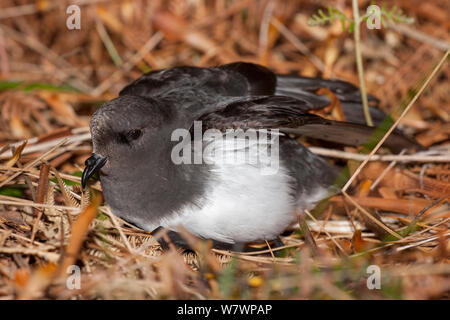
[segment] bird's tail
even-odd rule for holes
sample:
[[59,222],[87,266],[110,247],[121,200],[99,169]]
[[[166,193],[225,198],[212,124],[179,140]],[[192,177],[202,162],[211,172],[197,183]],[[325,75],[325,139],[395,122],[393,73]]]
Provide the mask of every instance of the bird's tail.
[[[326,88],[332,91],[340,101],[342,109],[346,122],[332,121],[332,125],[315,124],[305,125],[296,129],[290,129],[291,133],[334,142],[351,145],[360,145],[377,138],[381,139],[382,135],[389,129],[389,125],[392,124],[392,119],[378,108],[379,100],[371,95],[367,96],[370,104],[369,109],[374,124],[378,129],[372,128],[365,125],[365,119],[362,104],[362,100],[360,92],[357,87],[347,82],[339,80],[328,80],[317,78],[311,78],[292,75],[277,75],[276,95],[280,95],[292,97],[297,99],[309,101],[312,106],[311,110],[322,108],[330,104],[330,99],[324,95],[319,95],[315,92],[322,88]],[[399,151],[405,148],[425,149],[419,143],[403,134],[401,130],[395,129],[386,142],[389,147],[395,151]]]
[[[362,99],[359,89],[354,85],[344,81],[338,80],[329,80],[317,78],[312,78],[293,75],[277,75],[276,94],[288,96],[302,100],[306,99],[312,103],[313,109],[320,109],[330,104],[330,100],[327,96],[315,94],[319,89],[324,88],[331,90],[341,102],[342,109],[346,121],[355,123],[364,124],[365,120],[362,105]],[[379,109],[379,100],[373,96],[368,95],[369,105],[369,110],[375,125],[379,124],[385,119],[387,115]]]

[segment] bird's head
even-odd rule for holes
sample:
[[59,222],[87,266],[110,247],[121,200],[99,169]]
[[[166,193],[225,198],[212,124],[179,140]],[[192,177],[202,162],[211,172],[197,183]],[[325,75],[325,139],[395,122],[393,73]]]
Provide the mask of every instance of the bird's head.
[[161,133],[160,128],[166,123],[170,122],[172,117],[171,112],[171,108],[153,99],[129,95],[124,95],[114,99],[106,103],[97,110],[92,117],[90,123],[90,129],[92,137],[93,149],[93,154],[86,161],[86,167],[83,173],[82,180],[83,188],[92,175],[102,169],[102,173],[109,174],[111,170],[118,170],[126,174],[143,163],[148,162],[148,159],[142,159],[155,147],[155,143],[161,142],[157,138]]

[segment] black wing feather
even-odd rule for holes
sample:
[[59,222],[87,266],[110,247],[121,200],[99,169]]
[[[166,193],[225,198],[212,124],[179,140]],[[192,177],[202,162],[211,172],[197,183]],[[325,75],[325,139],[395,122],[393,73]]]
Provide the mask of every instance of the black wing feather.
[[[291,133],[352,145],[364,144],[372,134],[374,129],[364,126],[365,120],[362,109],[360,92],[357,87],[345,81],[303,77],[295,75],[278,75],[260,65],[242,62],[236,62],[213,68],[203,68],[187,66],[154,71],[142,76],[121,91],[119,95],[134,95],[147,97],[171,99],[181,108],[186,109],[188,113],[196,114],[209,113],[203,116],[208,126],[237,127],[242,126],[264,128],[276,127],[289,129]],[[324,119],[307,113],[308,110],[319,109],[327,106],[330,102],[328,97],[315,93],[321,88],[327,88],[334,92],[341,103],[346,120],[353,123],[349,124]],[[386,143],[393,149],[415,146],[420,147],[417,143],[403,135],[397,128]],[[380,109],[369,107],[375,125],[379,125],[386,116]],[[231,98],[233,100],[242,98],[242,101],[234,102],[216,112],[216,106],[225,102]],[[379,100],[369,94],[369,100],[372,106],[378,106]]]
[[[254,99],[234,102],[219,110],[206,113],[199,117],[197,121],[201,121],[203,130],[212,129],[217,129],[223,131],[230,129],[278,129],[282,132],[310,137],[342,144],[355,145],[362,145],[369,141],[374,135],[376,128],[360,124],[329,120],[307,112],[311,108],[308,104],[290,97],[276,96],[271,96],[267,97],[258,97]],[[386,141],[385,145],[394,151],[398,152],[405,148],[415,148],[422,149],[423,147],[413,140],[398,132],[393,132]]]

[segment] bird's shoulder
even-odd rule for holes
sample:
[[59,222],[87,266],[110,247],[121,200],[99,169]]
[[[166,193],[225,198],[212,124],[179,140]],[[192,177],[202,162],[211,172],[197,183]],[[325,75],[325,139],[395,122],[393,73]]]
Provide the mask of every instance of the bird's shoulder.
[[275,92],[276,82],[276,77],[274,73],[268,69],[262,66],[250,63],[241,62],[237,62],[216,67],[204,68],[192,66],[183,66],[153,71],[143,75],[121,90],[120,95],[133,95],[151,97],[180,96],[193,94],[222,97],[229,96],[270,95]]

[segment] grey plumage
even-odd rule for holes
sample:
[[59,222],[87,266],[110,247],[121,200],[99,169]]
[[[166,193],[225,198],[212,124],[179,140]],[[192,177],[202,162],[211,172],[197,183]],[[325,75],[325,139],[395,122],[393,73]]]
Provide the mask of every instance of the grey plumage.
[[[326,161],[312,153],[285,134],[279,137],[280,173],[270,179],[258,177],[252,166],[234,168],[207,164],[174,164],[171,160],[171,152],[178,141],[171,141],[171,136],[175,129],[191,129],[195,120],[202,121],[203,131],[214,128],[224,132],[228,129],[280,129],[285,132],[308,135],[337,142],[360,144],[367,140],[373,130],[361,124],[338,123],[308,113],[308,111],[326,106],[328,98],[314,94],[319,87],[328,87],[346,105],[359,107],[360,97],[357,88],[345,82],[277,75],[262,66],[244,63],[236,63],[214,68],[183,67],[157,71],[143,76],[122,90],[119,97],[108,102],[93,115],[90,123],[95,156],[83,176],[83,185],[104,158],[100,176],[106,201],[115,213],[124,219],[149,231],[161,225],[174,229],[179,224],[201,237],[210,238],[230,243],[273,238],[283,230],[295,216],[293,211],[308,208],[331,192],[331,187],[337,176],[337,170]],[[398,133],[386,142],[393,148],[417,146],[415,142]],[[259,205],[265,201],[273,212],[261,212],[261,221],[250,223],[257,213],[246,207]],[[354,137],[346,139],[350,132]],[[262,185],[254,185],[253,179]],[[352,114],[348,107],[346,113]],[[235,201],[234,207],[229,201]]]

